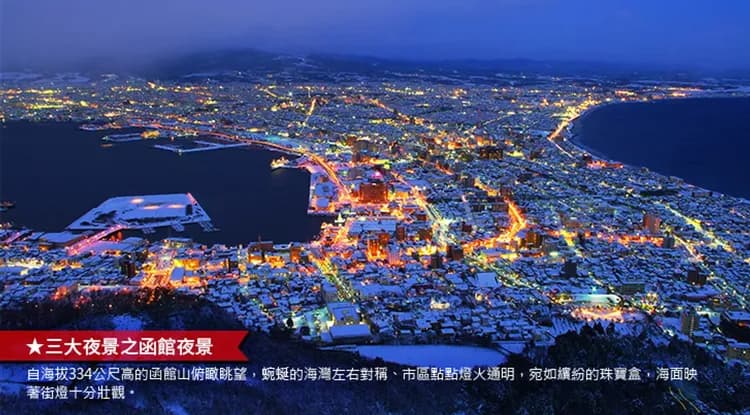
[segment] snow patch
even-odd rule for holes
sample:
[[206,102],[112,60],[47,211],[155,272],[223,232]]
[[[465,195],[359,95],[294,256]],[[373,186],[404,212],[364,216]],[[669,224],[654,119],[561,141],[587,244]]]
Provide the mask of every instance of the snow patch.
[[506,362],[506,356],[497,350],[472,346],[444,345],[365,345],[354,348],[360,355],[371,359],[380,358],[389,362],[413,366],[453,367],[497,366]]
[[128,315],[119,315],[112,318],[112,320],[115,330],[124,330],[137,331],[142,330],[143,325],[143,321],[139,318]]

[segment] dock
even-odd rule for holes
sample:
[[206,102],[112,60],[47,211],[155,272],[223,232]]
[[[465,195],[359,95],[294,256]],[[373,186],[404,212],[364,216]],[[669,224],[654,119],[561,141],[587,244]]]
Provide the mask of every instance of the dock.
[[202,147],[188,148],[182,148],[176,145],[169,145],[157,144],[153,146],[155,148],[170,151],[179,154],[190,153],[215,150],[228,148],[241,147],[250,145],[246,143],[242,143],[222,144],[196,140],[195,143],[200,144]]
[[141,133],[129,133],[127,134],[118,134],[108,135],[101,138],[104,141],[106,141],[118,143],[125,142],[138,141],[142,139]]

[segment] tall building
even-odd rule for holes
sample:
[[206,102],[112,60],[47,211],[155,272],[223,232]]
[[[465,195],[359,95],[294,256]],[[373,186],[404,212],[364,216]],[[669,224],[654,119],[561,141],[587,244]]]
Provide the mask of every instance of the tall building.
[[674,237],[670,234],[668,233],[664,238],[663,240],[662,247],[668,249],[673,249],[675,246],[676,241]]
[[127,255],[121,258],[120,258],[119,262],[121,273],[129,278],[133,277],[137,274],[137,270],[135,262],[131,259],[129,255]]
[[387,232],[380,232],[377,234],[378,242],[379,244],[381,249],[385,249],[385,248],[388,244],[390,240],[390,234]]
[[432,236],[433,236],[431,228],[420,228],[418,231],[418,235],[421,241],[422,240],[432,240]]
[[353,161],[358,162],[362,161],[374,155],[377,149],[375,143],[368,138],[358,138],[352,145]]
[[446,253],[449,258],[454,261],[459,261],[463,259],[464,257],[464,253],[463,249],[464,248],[459,245],[448,245],[447,247],[447,251]]
[[442,268],[443,263],[442,262],[442,258],[441,254],[437,253],[435,253],[431,255],[430,262],[430,268],[433,269],[437,269]]
[[693,285],[697,285],[701,286],[705,284],[707,280],[707,275],[696,268],[687,271],[687,282]]
[[290,247],[290,261],[294,263],[299,263],[301,259],[301,246],[296,244],[292,244]]
[[661,218],[654,214],[650,213],[644,213],[643,220],[643,229],[652,234],[656,234],[659,233],[659,228],[661,224]]
[[230,273],[238,268],[238,263],[236,260],[229,258],[225,258],[224,261],[224,268],[226,272]]
[[532,230],[528,230],[525,235],[523,239],[523,245],[527,248],[538,248],[542,246],[543,240],[543,235],[536,231]]
[[405,241],[406,239],[406,228],[404,225],[400,224],[396,226],[395,232],[396,240],[399,241]]
[[393,266],[400,265],[401,263],[401,254],[399,249],[395,246],[390,246],[388,252],[387,258],[389,265]]
[[247,253],[247,260],[251,262],[257,261],[264,262],[266,261],[266,253],[273,251],[273,241],[260,241],[260,237],[258,242],[252,242],[248,244]]
[[378,240],[374,238],[369,238],[366,243],[367,247],[367,253],[368,259],[372,260],[380,257],[382,252],[380,244]]
[[479,148],[479,154],[480,158],[485,159],[502,159],[503,155],[503,149],[497,146],[485,146]]
[[566,259],[563,265],[562,269],[561,276],[569,278],[577,277],[578,276],[577,267],[577,262],[570,260]]

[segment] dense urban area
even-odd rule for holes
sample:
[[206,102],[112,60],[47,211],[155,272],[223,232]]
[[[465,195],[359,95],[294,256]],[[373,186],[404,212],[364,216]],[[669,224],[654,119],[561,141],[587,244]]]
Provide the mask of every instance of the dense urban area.
[[64,229],[45,232],[6,222],[0,229],[0,309],[13,310],[38,302],[65,300],[83,306],[94,292],[129,292],[158,287],[202,298],[225,310],[252,331],[287,330],[301,340],[319,345],[456,343],[485,345],[510,354],[554,345],[557,337],[597,322],[613,334],[643,336],[650,345],[666,345],[675,338],[693,344],[715,358],[744,367],[750,362],[750,345],[739,334],[750,325],[750,203],[641,168],[597,157],[576,142],[574,121],[593,108],[611,103],[711,96],[740,96],[747,92],[706,82],[610,81],[599,78],[499,75],[502,88],[482,79],[408,76],[376,77],[340,75],[340,79],[300,81],[277,74],[247,83],[237,79],[216,81],[211,74],[195,74],[175,80],[153,80],[113,75],[90,77],[74,74],[49,77],[16,75],[2,80],[2,121],[75,121],[81,129],[101,131],[103,144],[153,140],[153,147],[181,154],[186,164],[194,151],[238,151],[226,147],[259,146],[280,152],[269,169],[296,168],[310,171],[309,214],[329,217],[312,241],[265,241],[248,234],[247,244],[208,246],[187,238],[148,239],[156,228],[171,227],[176,232],[199,223],[208,233],[220,211],[205,211],[191,194],[128,195],[106,200]]

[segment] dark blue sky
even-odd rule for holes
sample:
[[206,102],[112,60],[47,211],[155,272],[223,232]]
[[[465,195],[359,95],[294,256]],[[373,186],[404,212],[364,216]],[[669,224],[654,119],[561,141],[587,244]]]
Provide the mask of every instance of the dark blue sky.
[[750,67],[750,0],[376,0],[207,0],[203,1],[185,0],[0,0],[1,57],[5,63],[58,63],[92,58],[113,59],[123,62],[137,62],[170,53],[238,46],[293,53],[319,52],[413,59],[499,58],[561,59],[645,63],[689,64],[719,68]]

